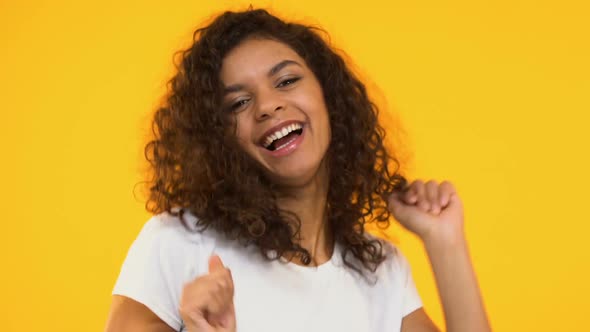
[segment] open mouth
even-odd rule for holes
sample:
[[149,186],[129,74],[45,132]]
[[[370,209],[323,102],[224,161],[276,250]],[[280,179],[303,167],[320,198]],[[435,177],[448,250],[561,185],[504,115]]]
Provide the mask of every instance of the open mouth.
[[302,128],[291,131],[284,136],[280,138],[274,139],[269,145],[265,146],[266,149],[270,151],[274,151],[279,150],[284,147],[286,146],[293,141],[299,136],[303,133],[303,128]]
[[281,149],[285,147],[297,139],[303,132],[303,123],[293,121],[286,123],[281,127],[274,127],[276,128],[266,133],[264,137],[261,139],[260,144],[261,146],[269,151],[276,151]]

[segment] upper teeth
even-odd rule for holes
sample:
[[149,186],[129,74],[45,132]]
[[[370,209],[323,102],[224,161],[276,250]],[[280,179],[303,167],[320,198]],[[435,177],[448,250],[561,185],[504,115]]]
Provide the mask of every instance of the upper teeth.
[[287,135],[291,132],[302,128],[301,124],[297,123],[293,123],[280,129],[266,137],[263,142],[263,145],[265,148],[271,145],[273,141],[281,138]]

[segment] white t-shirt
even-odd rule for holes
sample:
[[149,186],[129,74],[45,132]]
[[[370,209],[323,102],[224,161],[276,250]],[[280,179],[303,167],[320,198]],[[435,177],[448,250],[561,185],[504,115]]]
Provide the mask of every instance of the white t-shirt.
[[[231,269],[234,282],[234,301],[238,332],[312,332],[316,331],[363,332],[392,332],[400,330],[402,317],[423,306],[415,287],[407,260],[391,245],[386,243],[387,258],[375,272],[376,282],[371,283],[343,264],[341,256],[341,248],[337,245],[331,260],[317,267],[307,267],[279,261],[267,261],[254,246],[244,247],[236,242],[226,240],[221,234],[209,229],[201,233],[193,233],[185,229],[178,217],[163,213],[148,220],[129,250],[112,294],[127,296],[145,305],[165,322],[177,331],[186,331],[179,312],[179,305],[184,285],[199,276],[208,272],[208,259],[214,253],[220,256],[224,264]],[[185,213],[186,220],[190,222],[196,220],[193,215]]]

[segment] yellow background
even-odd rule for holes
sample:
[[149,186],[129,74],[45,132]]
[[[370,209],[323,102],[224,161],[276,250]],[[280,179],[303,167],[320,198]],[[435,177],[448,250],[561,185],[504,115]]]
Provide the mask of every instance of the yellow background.
[[[289,19],[320,24],[331,34],[333,42],[348,53],[357,67],[387,99],[389,109],[400,118],[407,133],[406,144],[414,159],[408,167],[414,177],[452,180],[456,185],[466,205],[467,230],[475,265],[493,326],[498,331],[580,331],[586,327],[590,294],[590,244],[588,133],[590,105],[590,9],[587,1],[434,1],[362,1],[356,2],[304,0],[230,2],[226,1],[0,1],[0,122],[2,207],[0,245],[2,271],[0,275],[1,331],[102,331],[110,303],[110,293],[127,249],[149,215],[143,210],[143,196],[133,186],[142,179],[142,151],[151,112],[158,103],[172,71],[172,53],[188,44],[194,27],[221,9],[266,6]],[[429,267],[419,242],[396,226],[391,231],[412,264],[414,275],[428,312],[439,325],[444,322]]]

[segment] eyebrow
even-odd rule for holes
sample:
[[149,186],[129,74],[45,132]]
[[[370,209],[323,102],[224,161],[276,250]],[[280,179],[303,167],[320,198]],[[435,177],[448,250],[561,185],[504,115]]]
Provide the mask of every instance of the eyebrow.
[[[290,65],[296,65],[300,67],[302,67],[299,63],[293,60],[283,60],[272,67],[267,74],[269,77],[274,75],[284,68]],[[227,94],[236,92],[240,91],[244,89],[244,86],[241,84],[233,84],[235,85],[231,85],[224,88],[224,95]]]
[[280,70],[289,65],[296,65],[300,67],[302,66],[297,62],[292,60],[283,60],[271,68],[267,75],[267,76],[271,76],[274,75],[280,71]]

